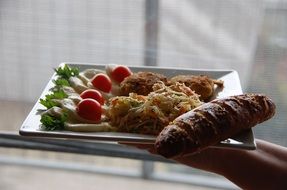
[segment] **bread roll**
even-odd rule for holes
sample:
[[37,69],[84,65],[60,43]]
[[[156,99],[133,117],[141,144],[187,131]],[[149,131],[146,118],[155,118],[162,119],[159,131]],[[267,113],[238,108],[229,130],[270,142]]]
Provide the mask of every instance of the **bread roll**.
[[156,139],[155,148],[159,154],[169,158],[176,156],[194,153],[209,146],[217,144],[221,141],[233,136],[242,131],[254,127],[254,126],[271,118],[275,113],[275,105],[269,97],[259,94],[244,94],[242,95],[233,96],[221,99],[217,99],[202,105],[178,117],[170,124],[163,129]]

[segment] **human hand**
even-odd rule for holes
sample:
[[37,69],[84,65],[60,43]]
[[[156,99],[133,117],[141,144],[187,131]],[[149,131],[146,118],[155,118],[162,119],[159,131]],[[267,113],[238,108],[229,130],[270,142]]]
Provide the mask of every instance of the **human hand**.
[[[188,166],[222,175],[243,189],[286,189],[287,185],[286,179],[287,173],[287,148],[285,147],[274,144],[264,141],[256,139],[257,149],[252,151],[248,150],[242,150],[226,148],[220,148],[210,147],[191,155],[181,156],[171,159],[177,162]],[[125,143],[123,144],[146,150],[153,154],[157,154],[153,144],[135,144]]]
[[[219,148],[211,147],[191,155],[179,156],[170,159],[178,163],[186,165],[195,168],[203,170],[212,172],[216,172],[218,167],[218,162],[215,160],[220,160],[224,159],[224,151],[220,150]],[[139,149],[145,150],[151,153],[152,154],[158,155],[154,147],[154,144],[150,144],[132,143],[124,142],[126,143],[119,143],[129,146],[135,147]]]

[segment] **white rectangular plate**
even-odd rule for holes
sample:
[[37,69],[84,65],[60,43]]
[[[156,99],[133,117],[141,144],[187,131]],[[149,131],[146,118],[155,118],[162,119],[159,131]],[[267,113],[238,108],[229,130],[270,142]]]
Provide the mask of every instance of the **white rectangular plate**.
[[[41,129],[40,116],[38,112],[39,109],[44,109],[44,107],[37,101],[35,105],[25,120],[20,129],[19,134],[25,136],[44,137],[63,138],[106,141],[119,142],[142,143],[152,143],[156,140],[154,136],[142,135],[128,133],[106,132],[74,132],[62,130],[63,131],[45,131]],[[186,74],[199,75],[201,74],[210,76],[211,78],[223,80],[224,82],[224,87],[222,91],[218,91],[213,99],[216,98],[220,98],[232,95],[242,94],[242,91],[239,78],[237,72],[233,70],[203,70],[185,69],[171,68],[149,67],[129,67],[133,72],[142,71],[150,71],[159,73],[163,74],[168,77],[170,77],[181,74]],[[252,130],[248,130],[234,137],[228,139],[219,143],[216,147],[225,147],[247,149],[255,149],[256,147]],[[65,63],[71,66],[78,67],[81,71],[85,69],[90,68],[104,69],[105,65],[87,64]],[[45,88],[40,98],[44,98],[47,93],[49,93],[49,89],[54,85],[52,81],[56,75],[53,76]]]

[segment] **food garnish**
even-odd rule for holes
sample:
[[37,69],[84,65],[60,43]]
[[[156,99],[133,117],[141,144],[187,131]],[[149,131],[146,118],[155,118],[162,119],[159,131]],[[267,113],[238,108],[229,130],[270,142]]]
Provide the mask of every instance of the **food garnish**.
[[[54,106],[58,106],[58,103],[53,100],[58,99],[62,99],[67,98],[67,95],[63,90],[59,89],[58,90],[54,90],[51,94],[47,94],[44,99],[40,99],[40,103],[48,109],[54,107]],[[55,87],[54,89],[56,89]]]
[[79,103],[78,103],[76,111],[81,117],[91,121],[99,122],[101,119],[102,110],[101,106],[99,102],[93,99],[89,98],[81,100]]
[[95,88],[107,93],[109,93],[111,91],[112,87],[112,83],[109,77],[105,74],[100,73],[95,75],[91,82]]
[[62,113],[61,115],[57,117],[58,116],[53,116],[48,114],[44,114],[41,116],[41,120],[40,120],[43,125],[46,131],[47,130],[51,131],[56,130],[62,130],[64,129],[64,125],[67,120],[68,115],[66,113]]
[[90,89],[83,91],[80,95],[80,96],[83,100],[84,99],[90,98],[95,100],[101,104],[102,105],[103,105],[105,101],[102,95],[98,90],[94,89]]
[[[40,103],[46,107],[46,111],[43,112],[41,121],[44,127],[48,130],[53,130],[94,131],[108,131],[115,130],[121,132],[148,134],[156,135],[167,125],[177,117],[197,107],[204,103],[200,100],[200,96],[183,83],[177,82],[170,83],[168,78],[161,74],[150,72],[139,72],[133,73],[127,66],[117,65],[107,66],[105,70],[92,69],[92,68],[79,72],[79,69],[65,65],[56,69],[56,76],[53,82],[56,85],[51,89],[51,93],[40,99]],[[65,113],[65,117],[61,116]]]
[[63,79],[69,80],[71,78],[69,77],[78,76],[79,74],[79,69],[75,67],[69,67],[69,66],[65,64],[63,67],[59,67],[55,69],[54,69],[56,73],[58,76],[59,77]]
[[111,78],[118,83],[120,83],[127,77],[131,75],[132,75],[132,73],[130,69],[126,66],[118,65],[119,66],[115,66],[111,72],[110,75]]

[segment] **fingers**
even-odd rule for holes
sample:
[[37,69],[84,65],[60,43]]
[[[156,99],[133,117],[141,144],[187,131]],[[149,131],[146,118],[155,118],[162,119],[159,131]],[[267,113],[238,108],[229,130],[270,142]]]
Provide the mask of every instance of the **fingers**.
[[135,147],[139,149],[146,150],[152,154],[156,154],[156,151],[154,147],[154,144],[147,144],[139,143],[123,142],[118,142],[118,144],[126,145],[128,146]]

